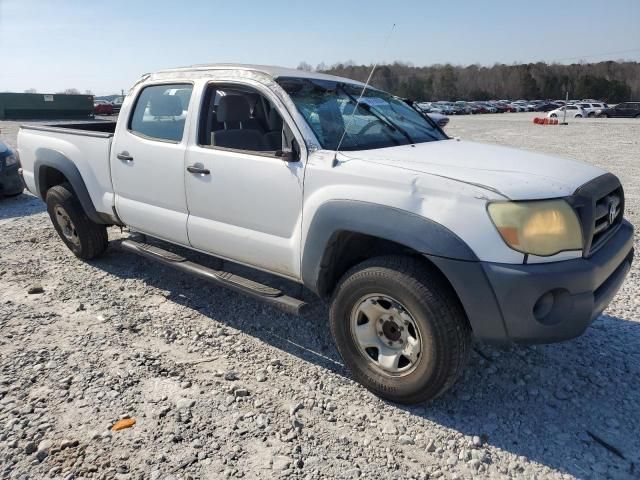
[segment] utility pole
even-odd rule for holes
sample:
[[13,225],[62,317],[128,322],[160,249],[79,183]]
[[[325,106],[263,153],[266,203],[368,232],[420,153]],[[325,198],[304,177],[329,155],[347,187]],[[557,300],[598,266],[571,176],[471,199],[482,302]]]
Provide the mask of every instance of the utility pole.
[[569,98],[569,93],[567,89],[566,93],[566,97],[564,109],[563,114],[563,120],[561,124],[562,125],[568,125],[568,123],[566,121],[566,116],[567,106]]

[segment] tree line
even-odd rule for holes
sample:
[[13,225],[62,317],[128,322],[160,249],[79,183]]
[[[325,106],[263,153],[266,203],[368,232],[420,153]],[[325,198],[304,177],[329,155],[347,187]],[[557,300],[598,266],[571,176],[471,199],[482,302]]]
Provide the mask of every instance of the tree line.
[[[529,99],[564,99],[567,91],[571,99],[595,99],[614,103],[632,100],[640,100],[640,62],[627,62],[606,61],[595,63],[557,64],[539,63],[484,66],[477,65],[457,66],[449,64],[418,67],[406,63],[398,62],[378,66],[371,80],[371,85],[399,96],[421,101],[452,100]],[[364,82],[370,74],[371,66],[357,65],[352,62],[340,63],[329,66],[321,64],[314,68],[303,61],[297,68],[305,70],[313,70],[354,79]]]

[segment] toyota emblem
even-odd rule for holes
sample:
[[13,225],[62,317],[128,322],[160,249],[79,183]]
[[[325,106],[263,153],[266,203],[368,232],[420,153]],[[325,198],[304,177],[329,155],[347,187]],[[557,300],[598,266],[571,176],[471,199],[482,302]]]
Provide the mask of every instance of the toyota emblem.
[[609,224],[613,224],[615,220],[617,215],[616,206],[614,203],[610,203],[609,208]]

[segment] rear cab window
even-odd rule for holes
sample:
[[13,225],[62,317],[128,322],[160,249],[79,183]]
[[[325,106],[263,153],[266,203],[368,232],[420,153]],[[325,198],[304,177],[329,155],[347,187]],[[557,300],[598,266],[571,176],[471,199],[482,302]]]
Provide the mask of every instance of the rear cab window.
[[164,84],[162,85],[151,85],[143,88],[139,94],[129,120],[128,129],[131,133],[152,139],[177,143],[182,140],[189,103],[193,88],[192,84]]

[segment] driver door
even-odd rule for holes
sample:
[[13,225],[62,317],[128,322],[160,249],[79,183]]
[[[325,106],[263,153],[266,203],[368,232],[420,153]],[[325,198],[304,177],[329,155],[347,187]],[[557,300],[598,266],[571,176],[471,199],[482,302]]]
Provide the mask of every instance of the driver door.
[[205,91],[198,123],[198,139],[188,147],[186,157],[187,171],[185,181],[189,217],[187,224],[189,241],[194,248],[237,262],[293,278],[299,278],[300,262],[300,240],[299,236],[302,214],[304,151],[298,153],[297,158],[288,160],[276,154],[278,150],[290,150],[292,145],[304,145],[295,138],[289,125],[293,124],[285,109],[265,91],[239,84],[209,84]]

